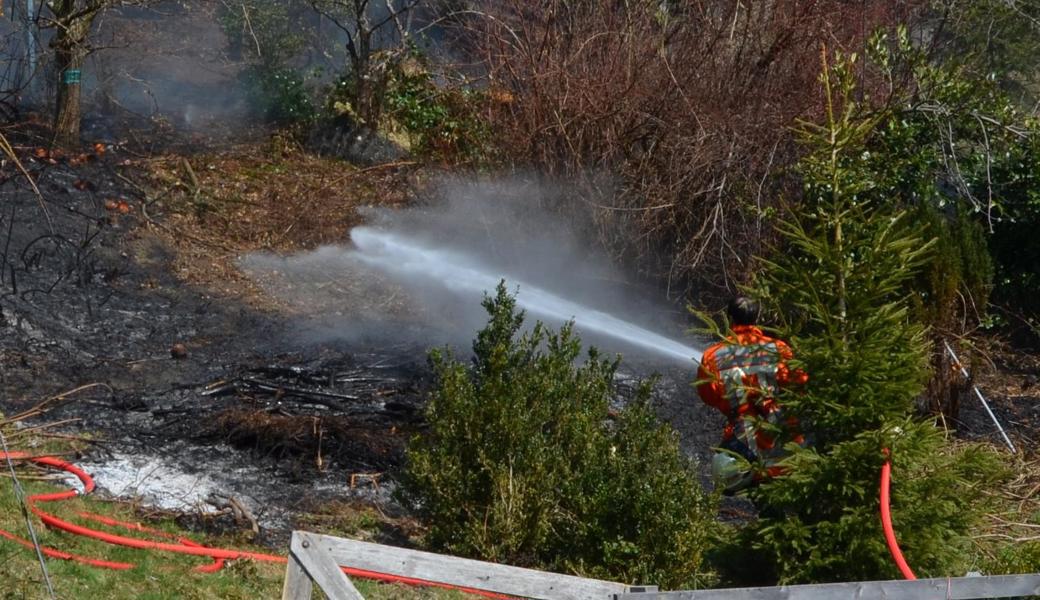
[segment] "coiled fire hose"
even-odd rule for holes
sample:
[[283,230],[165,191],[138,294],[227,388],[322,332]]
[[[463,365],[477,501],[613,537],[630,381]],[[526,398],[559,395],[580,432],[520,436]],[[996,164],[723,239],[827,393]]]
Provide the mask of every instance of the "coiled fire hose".
[[880,480],[880,507],[881,517],[886,543],[896,565],[905,579],[910,580],[916,580],[916,576],[907,563],[898,545],[893,527],[890,509],[890,484],[891,472],[890,451],[885,447],[882,451],[885,457],[885,462],[882,466]]
[[[93,478],[77,466],[54,457],[44,456],[32,456],[23,452],[0,453],[0,459],[21,460],[64,471],[77,477],[83,485],[83,491],[72,489],[61,492],[31,495],[27,499],[28,509],[49,527],[119,546],[148,550],[155,550],[210,558],[213,562],[194,568],[200,572],[216,572],[222,568],[226,560],[249,559],[265,562],[286,563],[286,557],[272,554],[207,547],[183,537],[140,525],[85,512],[76,513],[79,517],[109,526],[140,532],[171,541],[161,542],[111,534],[69,522],[39,508],[36,503],[57,502],[92,493],[96,487]],[[882,450],[886,458],[881,470],[880,485],[880,507],[882,523],[887,546],[904,579],[915,580],[915,575],[905,560],[896,540],[890,512],[890,490],[891,468],[888,448]],[[509,597],[487,591],[348,567],[340,567],[346,575],[390,583],[447,588],[492,598],[504,599]],[[69,553],[49,547],[41,547],[44,556],[115,570],[127,570],[136,567],[131,563],[110,561]],[[33,548],[32,542],[0,528],[0,536],[28,548]]]
[[[0,459],[20,460],[67,472],[79,479],[83,486],[82,492],[72,489],[60,492],[29,495],[26,500],[29,510],[49,527],[114,545],[145,550],[155,550],[210,558],[213,562],[194,568],[200,572],[214,572],[223,568],[225,560],[249,559],[263,562],[286,563],[287,557],[272,554],[208,547],[178,536],[143,526],[85,512],[76,513],[78,517],[105,525],[149,534],[170,541],[158,541],[122,536],[71,523],[41,509],[37,504],[67,500],[94,492],[95,484],[92,477],[77,466],[54,457],[30,455],[24,452],[0,453]],[[341,567],[342,571],[349,576],[389,583],[445,588],[487,597],[506,600],[510,597],[488,591],[349,567]],[[135,568],[133,563],[109,561],[70,553],[43,546],[40,551],[46,556],[108,569],[123,570]],[[32,542],[0,528],[0,536],[28,548],[33,548]]]

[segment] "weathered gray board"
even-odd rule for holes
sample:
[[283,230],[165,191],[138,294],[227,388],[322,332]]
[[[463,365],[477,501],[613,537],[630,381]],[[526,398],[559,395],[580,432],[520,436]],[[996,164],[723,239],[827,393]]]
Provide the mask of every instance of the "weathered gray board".
[[296,556],[291,553],[288,557],[287,568],[283,587],[282,600],[310,600],[312,595],[313,584],[312,580]]
[[292,535],[285,583],[283,589],[283,600],[311,600],[312,580],[330,598],[337,600],[365,600],[329,554],[328,541],[337,539],[295,530]]
[[399,548],[309,533],[322,550],[327,551],[338,565],[494,592],[513,596],[543,600],[608,600],[614,594],[628,591],[629,587],[624,584],[583,578]]
[[1040,595],[1040,574],[923,579],[908,581],[904,580],[842,583],[770,587],[639,593],[620,593],[613,596],[615,600],[838,600],[850,599],[947,600],[965,600]]

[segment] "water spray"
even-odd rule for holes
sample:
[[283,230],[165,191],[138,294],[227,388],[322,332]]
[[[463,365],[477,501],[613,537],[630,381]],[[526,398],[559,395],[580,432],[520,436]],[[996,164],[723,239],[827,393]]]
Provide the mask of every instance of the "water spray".
[[[421,280],[434,283],[454,292],[468,294],[484,293],[495,288],[505,276],[461,253],[424,244],[398,234],[366,227],[355,227],[349,234],[357,250],[353,255],[359,261],[392,276],[408,281]],[[683,363],[693,360],[699,362],[702,355],[701,350],[666,337],[600,310],[566,299],[546,289],[508,277],[509,281],[518,287],[516,299],[518,305],[527,311],[538,316],[563,321],[572,320],[580,330],[606,336]]]

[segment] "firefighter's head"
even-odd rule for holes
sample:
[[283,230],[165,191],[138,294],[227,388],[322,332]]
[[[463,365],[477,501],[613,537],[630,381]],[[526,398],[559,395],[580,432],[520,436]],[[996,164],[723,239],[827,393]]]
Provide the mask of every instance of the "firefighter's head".
[[758,303],[749,297],[739,296],[732,299],[727,306],[727,312],[731,325],[754,325],[758,322],[760,311],[760,307]]

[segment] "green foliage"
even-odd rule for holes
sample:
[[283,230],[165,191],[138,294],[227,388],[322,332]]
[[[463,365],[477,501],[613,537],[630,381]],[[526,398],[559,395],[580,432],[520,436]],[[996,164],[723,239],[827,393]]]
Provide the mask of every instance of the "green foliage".
[[700,487],[693,467],[680,451],[673,430],[658,423],[647,403],[649,384],[612,420],[608,419],[617,361],[604,360],[592,349],[583,365],[575,365],[582,346],[569,324],[555,334],[539,323],[529,332],[521,334],[524,315],[516,310],[514,299],[500,283],[496,296],[484,300],[491,319],[474,341],[474,362],[467,367],[442,350],[430,352],[437,382],[426,412],[430,429],[410,444],[402,498],[420,513],[430,527],[428,542],[432,547],[457,554],[626,581],[652,583],[678,589],[704,582],[702,559],[713,525],[712,503]]
[[1008,151],[1008,158],[993,173],[1004,182],[1003,193],[1006,216],[994,225],[994,233],[989,239],[989,245],[996,264],[996,287],[993,293],[997,300],[1011,307],[1032,330],[1034,341],[1040,340],[1040,268],[1040,237],[1036,233],[1040,223],[1040,131],[1034,121],[1030,129],[1030,137],[1015,148]]
[[232,54],[271,68],[283,67],[307,45],[306,29],[301,25],[298,16],[308,7],[298,0],[239,0],[233,3],[223,3],[218,12],[218,20],[227,38]]
[[445,88],[437,85],[428,70],[421,68],[410,71],[397,69],[390,77],[386,94],[386,114],[392,121],[391,126],[401,129],[409,139],[412,149],[419,153],[440,158],[470,160],[482,158],[489,133],[486,123],[478,118],[477,109],[482,100],[482,93],[473,90]]
[[296,0],[247,0],[221,6],[218,19],[226,35],[232,55],[244,58],[248,65],[242,73],[241,80],[255,110],[268,121],[284,125],[309,121],[316,115],[316,108],[305,82],[306,78],[302,70],[294,66],[294,60],[307,44],[306,28],[300,18],[310,8]]
[[914,287],[919,292],[914,298],[914,314],[919,320],[945,330],[955,329],[953,324],[963,315],[972,323],[983,322],[994,278],[994,262],[989,252],[987,235],[982,225],[968,215],[964,207],[950,206],[945,214],[931,204],[921,204],[912,212],[912,219],[921,226],[924,236],[935,240],[935,251],[930,261],[922,271]]
[[254,107],[267,120],[273,123],[285,125],[308,122],[316,116],[317,110],[303,76],[294,69],[284,68],[272,70],[259,65],[246,69],[243,79]]
[[[446,86],[437,83],[423,56],[414,48],[406,53],[383,53],[378,56],[383,64],[377,84],[370,84],[375,100],[379,105],[380,120],[378,127],[418,156],[455,162],[462,161],[479,161],[485,158],[488,151],[489,127],[477,112],[485,100],[482,91]],[[346,112],[356,119],[360,118],[352,104],[357,94],[355,76],[348,72],[333,86],[327,98],[328,105],[335,112]]]
[[973,563],[969,533],[978,524],[980,513],[985,507],[979,489],[993,483],[1003,472],[995,453],[980,446],[948,447],[940,431],[930,424],[905,420],[899,424],[865,432],[847,441],[834,445],[829,455],[810,450],[799,453],[790,461],[791,475],[774,480],[760,495],[775,516],[756,529],[751,543],[757,555],[780,567],[780,578],[785,581],[824,581],[897,579],[901,576],[887,549],[879,516],[879,473],[885,459],[881,449],[890,447],[893,458],[892,509],[895,531],[906,559],[918,576],[938,576],[964,574]]
[[1033,108],[1040,92],[1040,4],[1034,1],[980,0],[933,0],[932,4],[941,24],[936,30],[936,46],[943,62],[960,64],[978,80],[988,79],[995,82],[1024,108]]
[[823,125],[803,123],[797,132],[808,153],[800,164],[807,204],[779,227],[787,247],[764,262],[756,292],[782,314],[793,315],[785,324],[797,357],[811,378],[805,391],[783,394],[782,403],[799,416],[816,440],[813,450],[791,449],[790,472],[753,492],[764,516],[740,538],[773,569],[780,582],[888,578],[898,575],[887,554],[878,519],[878,477],[885,447],[891,450],[895,474],[894,521],[912,567],[924,576],[960,574],[967,556],[966,535],[984,510],[972,489],[1000,475],[995,456],[977,447],[951,448],[930,424],[914,422],[910,416],[927,374],[927,349],[923,327],[911,320],[908,285],[930,258],[934,243],[923,240],[921,227],[910,223],[906,213],[876,198],[882,190],[871,157],[864,149],[888,115],[864,111],[854,100],[853,58],[839,59],[835,67],[822,73],[828,111]]
[[[1018,543],[1007,544],[1000,549],[991,560],[984,562],[984,572],[998,574],[1015,574],[1036,572],[1037,567],[1040,563],[1040,542],[1033,540]],[[1038,525],[1033,518],[1031,525]]]
[[[1040,219],[1036,192],[1040,179],[1040,135],[1035,120],[1025,118],[995,78],[980,76],[972,59],[935,64],[923,52],[912,47],[905,30],[899,30],[894,40],[878,33],[872,40],[869,51],[873,64],[890,87],[882,118],[864,143],[859,169],[863,178],[874,182],[873,198],[908,208],[927,223],[927,233],[938,239],[939,251],[923,271],[919,312],[931,324],[944,327],[955,321],[975,322],[984,318],[989,295],[1028,314],[1038,315],[1040,284],[1031,266],[1040,255],[1040,238],[1028,233]],[[895,81],[909,82],[900,89]],[[950,24],[958,28],[960,19]]]
[[807,393],[789,396],[785,403],[812,423],[819,443],[826,447],[833,441],[849,439],[862,431],[879,427],[888,419],[903,417],[911,399],[922,388],[926,375],[924,330],[907,319],[906,287],[918,269],[927,262],[932,243],[926,243],[904,213],[894,211],[871,197],[878,183],[864,176],[862,146],[880,119],[863,115],[853,100],[851,59],[834,67],[835,85],[825,78],[830,110],[826,125],[803,123],[799,132],[802,142],[811,151],[801,162],[806,211],[778,225],[788,249],[763,262],[764,271],[757,281],[757,294],[777,304],[798,347],[797,356],[811,375],[813,383]]

